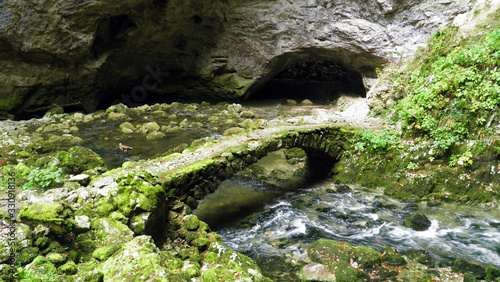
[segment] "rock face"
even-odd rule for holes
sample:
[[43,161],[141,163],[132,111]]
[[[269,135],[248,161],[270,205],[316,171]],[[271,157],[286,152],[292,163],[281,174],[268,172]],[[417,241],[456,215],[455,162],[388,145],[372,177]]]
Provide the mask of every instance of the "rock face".
[[272,78],[295,63],[303,61],[333,61],[364,76],[371,76],[375,67],[410,54],[434,32],[470,8],[471,1],[431,0],[422,1],[404,0],[351,1],[329,0],[281,0],[275,1],[237,0],[217,1],[195,0],[137,0],[119,1],[77,0],[69,1],[57,0],[41,1],[0,0],[0,106],[0,114],[21,114],[46,110],[55,104],[68,109],[94,110],[100,103],[120,102],[132,106],[150,99],[157,100],[172,98],[173,95],[233,98],[250,96]]

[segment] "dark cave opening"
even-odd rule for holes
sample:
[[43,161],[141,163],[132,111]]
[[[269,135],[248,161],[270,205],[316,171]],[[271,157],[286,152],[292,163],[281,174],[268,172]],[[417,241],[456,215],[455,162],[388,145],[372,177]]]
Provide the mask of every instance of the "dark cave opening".
[[91,47],[91,49],[95,58],[99,57],[103,54],[109,51],[122,45],[126,40],[126,34],[138,26],[132,21],[128,15],[119,15],[101,20],[98,24],[94,41]]
[[284,99],[307,99],[318,102],[328,102],[336,100],[339,96],[345,94],[366,97],[366,90],[363,83],[362,75],[358,72],[351,70],[344,65],[335,61],[325,60],[319,61],[300,61],[291,65],[276,75],[249,97],[249,100]]

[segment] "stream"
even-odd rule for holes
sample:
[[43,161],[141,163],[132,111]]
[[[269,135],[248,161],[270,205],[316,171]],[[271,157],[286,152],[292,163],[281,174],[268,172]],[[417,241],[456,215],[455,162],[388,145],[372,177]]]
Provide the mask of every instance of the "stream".
[[[239,178],[233,178],[223,182],[215,193],[206,197],[195,212],[201,219],[207,221],[222,238],[223,242],[228,246],[251,257],[261,268],[266,276],[283,281],[294,281],[294,264],[305,259],[306,255],[305,246],[321,238],[347,242],[356,245],[365,245],[379,251],[387,245],[401,252],[422,252],[432,257],[439,266],[446,266],[456,259],[463,259],[487,266],[500,267],[500,212],[496,210],[485,210],[480,208],[454,204],[445,204],[429,207],[424,204],[402,203],[384,196],[382,192],[351,185],[352,191],[344,194],[332,193],[331,188],[336,185],[328,181],[320,181],[292,191],[275,191],[257,181]],[[427,231],[415,231],[401,225],[405,217],[417,211],[425,214],[431,219],[432,225]],[[217,213],[234,213],[234,217],[228,221],[228,217]]]

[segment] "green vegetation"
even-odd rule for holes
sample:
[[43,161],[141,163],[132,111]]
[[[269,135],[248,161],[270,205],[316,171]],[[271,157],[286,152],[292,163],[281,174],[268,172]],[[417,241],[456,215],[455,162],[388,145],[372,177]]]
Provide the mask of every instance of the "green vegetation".
[[410,136],[422,136],[432,139],[440,148],[447,149],[463,140],[485,138],[495,134],[495,125],[499,118],[498,114],[500,102],[500,30],[488,33],[479,40],[475,38],[465,39],[459,38],[454,28],[448,28],[433,35],[427,48],[421,51],[417,60],[413,62],[408,71],[400,77],[399,83],[400,87],[395,91],[403,91],[408,94],[398,104],[393,119],[402,121],[403,130]]
[[55,186],[61,182],[64,178],[64,176],[61,168],[53,167],[48,169],[38,168],[33,169],[26,177],[26,182],[22,188],[31,190],[38,189],[46,190]]
[[500,193],[500,184],[497,176],[500,172],[500,29],[490,31],[482,35],[463,37],[456,28],[447,28],[433,35],[427,47],[420,50],[412,61],[403,69],[386,68],[380,75],[382,81],[389,85],[388,92],[381,93],[381,101],[397,101],[379,113],[388,118],[389,127],[378,132],[368,131],[357,132],[352,139],[345,158],[336,165],[334,181],[338,183],[357,183],[370,187],[384,187],[386,194],[402,199],[426,199],[432,201],[454,201],[466,203],[486,203],[495,201]]

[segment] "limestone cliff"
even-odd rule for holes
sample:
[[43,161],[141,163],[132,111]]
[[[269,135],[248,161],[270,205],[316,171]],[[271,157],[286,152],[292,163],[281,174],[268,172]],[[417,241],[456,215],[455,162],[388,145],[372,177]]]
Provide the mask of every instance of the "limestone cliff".
[[471,0],[379,0],[375,1],[305,0],[120,0],[32,0],[0,0],[0,114],[21,114],[56,105],[71,105],[74,109],[93,110],[102,102],[120,101],[130,106],[148,99],[160,100],[180,96],[237,98],[249,96],[273,77],[294,63],[313,60],[331,60],[365,76],[373,76],[373,70],[387,62],[413,54],[417,46],[424,44],[431,33],[451,22],[459,15],[471,9]]

